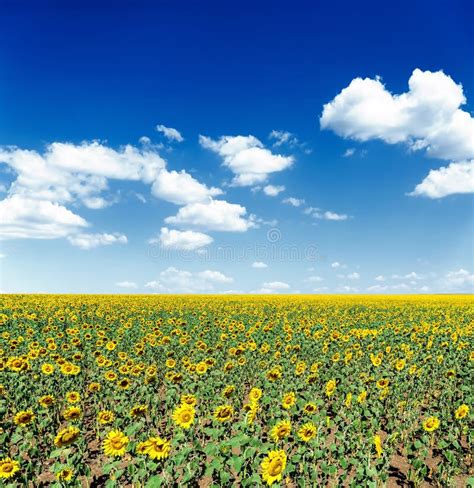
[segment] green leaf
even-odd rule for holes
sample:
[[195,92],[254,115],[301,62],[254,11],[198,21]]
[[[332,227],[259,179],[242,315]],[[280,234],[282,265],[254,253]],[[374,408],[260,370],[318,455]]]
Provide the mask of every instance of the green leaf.
[[163,478],[162,477],[158,475],[153,475],[155,476],[150,477],[145,486],[145,488],[160,488],[163,482]]

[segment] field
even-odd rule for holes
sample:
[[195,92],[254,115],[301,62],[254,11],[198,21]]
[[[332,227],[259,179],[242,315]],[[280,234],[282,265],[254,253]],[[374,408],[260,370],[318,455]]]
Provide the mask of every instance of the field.
[[309,296],[25,296],[0,296],[0,486],[201,486],[366,486],[472,486],[471,468],[473,381],[473,349],[474,299],[469,296],[377,297]]

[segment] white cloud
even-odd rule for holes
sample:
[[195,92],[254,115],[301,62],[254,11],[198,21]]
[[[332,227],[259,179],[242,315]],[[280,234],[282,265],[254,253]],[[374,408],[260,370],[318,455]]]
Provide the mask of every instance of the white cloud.
[[274,281],[270,282],[265,282],[261,285],[263,289],[276,290],[286,290],[290,288],[290,285],[284,282],[278,281]]
[[277,195],[285,190],[285,186],[279,185],[281,186],[268,185],[263,188],[263,192],[268,196],[273,196],[271,197],[277,196]]
[[214,187],[210,188],[194,179],[191,175],[182,170],[181,172],[162,170],[157,175],[155,180],[152,185],[152,192],[154,196],[178,205],[185,205],[191,203],[207,201],[210,197],[222,194],[222,190]]
[[116,233],[114,234],[109,234],[105,233],[101,234],[97,233],[98,234],[79,234],[68,236],[68,239],[71,244],[82,249],[87,250],[101,246],[106,246],[118,243],[121,244],[126,244],[128,241],[127,237],[123,234]]
[[474,159],[469,161],[457,162],[450,163],[447,167],[442,167],[435,170],[431,170],[424,180],[415,187],[414,191],[409,194],[412,196],[425,196],[434,199],[440,198],[454,194],[459,194],[474,193]]
[[156,291],[167,293],[189,293],[210,292],[214,291],[215,286],[232,283],[234,278],[229,277],[218,271],[207,270],[195,273],[188,271],[182,270],[172,267],[170,267],[160,273],[158,280],[151,281],[145,284],[145,288],[150,288]]
[[319,276],[310,276],[304,281],[311,282],[319,282],[323,281],[323,278]]
[[255,227],[254,218],[252,215],[246,218],[246,208],[237,204],[232,204],[222,200],[210,200],[209,202],[203,203],[192,203],[180,208],[177,214],[166,218],[165,222],[169,224],[173,224],[179,227],[186,226],[218,231],[245,232],[250,228]]
[[77,232],[88,225],[85,220],[60,204],[28,198],[21,195],[12,195],[0,201],[0,237],[6,239],[19,238],[52,239],[64,237]]
[[384,282],[386,279],[383,275],[379,275],[374,278],[376,282],[377,281],[380,282]]
[[460,270],[448,272],[445,276],[444,283],[450,288],[461,289],[465,287],[474,291],[474,274],[472,274],[468,271],[462,268],[458,269]]
[[168,229],[167,227],[163,227],[160,232],[160,236],[154,239],[150,239],[148,243],[153,244],[159,242],[162,247],[166,249],[185,250],[190,251],[198,249],[211,244],[213,241],[212,237],[200,232],[190,231],[181,231],[173,229]]
[[116,286],[121,288],[134,289],[138,288],[138,287],[137,283],[129,281],[123,281],[115,283]]
[[351,273],[347,275],[347,279],[354,280],[356,280],[360,278],[360,274],[356,272],[352,272],[354,273]]
[[296,136],[288,131],[276,130],[272,130],[269,135],[269,139],[273,139],[275,141],[272,146],[277,147],[286,144],[293,146],[298,144],[298,140]]
[[[324,105],[320,121],[322,129],[331,129],[340,136],[360,141],[379,139],[389,144],[404,143],[413,151],[425,150],[428,156],[453,161],[448,167],[433,171],[419,184],[411,195],[423,195],[432,198],[437,198],[456,193],[470,193],[474,191],[472,161],[474,157],[474,117],[459,108],[467,102],[461,85],[455,83],[452,78],[440,71],[432,72],[415,69],[408,82],[409,91],[398,95],[392,95],[385,87],[379,78],[356,78],[329,103]],[[463,178],[471,176],[470,182]]]
[[3,259],[7,257],[7,255],[2,253],[0,253],[0,259]]
[[156,130],[164,135],[168,140],[178,142],[183,142],[184,140],[183,136],[181,134],[177,129],[168,127],[165,126],[160,124],[156,126]]
[[292,197],[290,197],[285,199],[281,202],[294,206],[295,207],[299,207],[305,203],[304,199],[300,199]]
[[340,263],[336,261],[337,262],[333,262],[331,265],[332,268],[336,269],[342,267],[341,263]]
[[321,209],[314,207],[309,207],[304,210],[305,214],[310,216],[316,219],[323,220],[338,221],[342,221],[346,220],[350,217],[345,214],[341,214],[331,211],[322,211]]
[[252,135],[246,136],[222,136],[218,141],[202,135],[198,137],[201,146],[210,150],[218,154],[223,160],[223,164],[229,168],[235,175],[232,183],[237,186],[252,186],[256,184],[265,182],[271,173],[278,172],[288,168],[293,164],[294,160],[293,156],[285,156],[277,154],[273,154],[269,149],[265,148],[261,141]]
[[355,153],[355,148],[349,148],[344,152],[343,157],[352,157]]
[[252,263],[252,268],[260,269],[267,268],[268,266],[266,263],[262,262],[256,262]]
[[357,288],[346,285],[341,285],[336,288],[337,293],[338,292],[349,293],[357,293],[358,291],[358,289]]
[[425,278],[413,271],[404,275],[393,274],[392,277],[392,279],[403,280],[422,280]]

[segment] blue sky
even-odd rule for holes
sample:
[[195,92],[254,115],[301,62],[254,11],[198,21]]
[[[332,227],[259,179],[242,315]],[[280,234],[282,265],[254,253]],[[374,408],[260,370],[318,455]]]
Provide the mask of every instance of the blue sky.
[[155,293],[165,292],[356,293],[407,293],[472,292],[474,285],[473,238],[474,145],[473,6],[469,1],[394,2],[392,6],[373,2],[187,2],[3,2],[0,10],[0,291],[11,292]]

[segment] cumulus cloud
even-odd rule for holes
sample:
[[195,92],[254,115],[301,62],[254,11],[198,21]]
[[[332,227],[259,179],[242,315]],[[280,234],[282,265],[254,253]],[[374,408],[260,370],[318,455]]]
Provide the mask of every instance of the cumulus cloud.
[[95,234],[76,234],[68,237],[69,242],[74,246],[78,247],[82,249],[87,250],[98,247],[102,246],[106,246],[118,243],[121,244],[126,244],[128,241],[127,237],[123,234],[116,233],[112,234],[102,233],[104,234],[97,233]]
[[262,262],[256,262],[252,263],[252,268],[260,269],[267,268],[268,266],[266,263]]
[[252,135],[246,136],[223,136],[219,139],[215,140],[200,134],[199,139],[201,146],[214,152],[222,158],[224,166],[228,167],[235,175],[231,183],[237,186],[252,186],[256,184],[265,182],[270,174],[281,171],[288,168],[293,164],[294,160],[293,156],[286,156],[272,153],[269,149],[265,148],[262,142]]
[[[324,105],[320,120],[321,128],[330,129],[340,136],[360,141],[379,139],[389,144],[404,143],[413,151],[424,150],[428,156],[448,160],[452,162],[448,167],[432,171],[424,181],[418,185],[412,195],[423,195],[432,198],[437,198],[456,193],[469,193],[474,191],[472,180],[472,169],[474,154],[474,118],[460,107],[466,103],[462,85],[456,84],[452,78],[441,71],[433,72],[415,69],[408,82],[409,90],[403,94],[394,95],[387,90],[380,78],[356,78],[330,102]],[[471,185],[463,179],[463,175],[471,175]]]
[[442,167],[436,170],[431,170],[424,180],[416,186],[413,192],[408,194],[412,196],[425,196],[434,199],[441,198],[453,194],[459,194],[474,193],[474,159],[469,161],[457,162],[450,163],[447,167]]
[[177,129],[165,126],[161,124],[156,126],[156,130],[164,135],[168,140],[176,142],[183,142],[184,140],[183,136],[181,134]]
[[284,199],[282,202],[286,204],[288,204],[295,207],[299,207],[305,203],[304,199],[300,199],[292,197],[291,197]]
[[274,197],[285,190],[285,186],[279,185],[276,186],[272,185],[265,185],[267,186],[263,187],[263,191],[267,196],[271,196]]
[[251,228],[256,226],[254,217],[251,214],[247,219],[245,207],[237,204],[232,204],[226,201],[220,200],[211,200],[205,203],[194,203],[186,205],[180,208],[177,214],[166,218],[164,222],[180,227],[184,226],[186,227],[201,228],[206,230],[239,232],[244,232]]
[[213,292],[216,286],[219,286],[233,282],[233,278],[229,277],[218,271],[208,270],[195,273],[188,271],[178,269],[174,267],[170,267],[160,273],[158,279],[145,284],[145,287],[164,293],[190,293]]
[[121,282],[114,283],[117,287],[129,289],[134,289],[138,288],[138,287],[137,283],[130,281],[121,281]]
[[12,195],[0,201],[0,238],[7,239],[19,238],[52,239],[64,237],[77,232],[88,225],[86,221],[81,217],[60,204],[47,201],[36,200],[22,195]]
[[383,275],[379,275],[375,277],[374,280],[380,282],[384,282],[386,279]]
[[474,292],[474,275],[468,271],[462,268],[458,269],[460,270],[448,272],[445,276],[444,283],[448,288],[452,288],[460,290],[466,288]]
[[[0,212],[5,215],[0,221],[0,238],[31,238],[48,239],[72,236],[88,225],[86,221],[67,207],[74,204],[75,208],[81,205],[95,210],[103,208],[116,202],[117,198],[109,194],[109,180],[139,181],[145,184],[151,185],[151,191],[154,196],[178,205],[186,205],[201,202],[210,202],[213,197],[222,194],[222,190],[201,183],[184,171],[171,171],[166,168],[166,162],[158,153],[155,146],[145,145],[142,149],[129,145],[114,149],[98,141],[92,141],[78,144],[55,142],[47,145],[43,153],[13,147],[0,147],[0,161],[8,165],[13,171],[16,177],[8,190],[8,194],[0,203]],[[142,202],[147,200],[140,194],[135,194]]]
[[175,171],[169,171],[163,170],[158,173],[152,185],[152,194],[158,198],[165,200],[178,205],[185,205],[191,203],[206,201],[211,197],[222,194],[222,190],[213,187],[209,188],[195,179],[188,173],[183,170],[179,172]]
[[160,233],[160,237],[151,239],[147,242],[151,244],[159,243],[165,249],[183,250],[192,251],[207,246],[213,242],[213,238],[206,234],[194,231],[181,231],[173,229],[169,229],[166,227],[162,227]]

